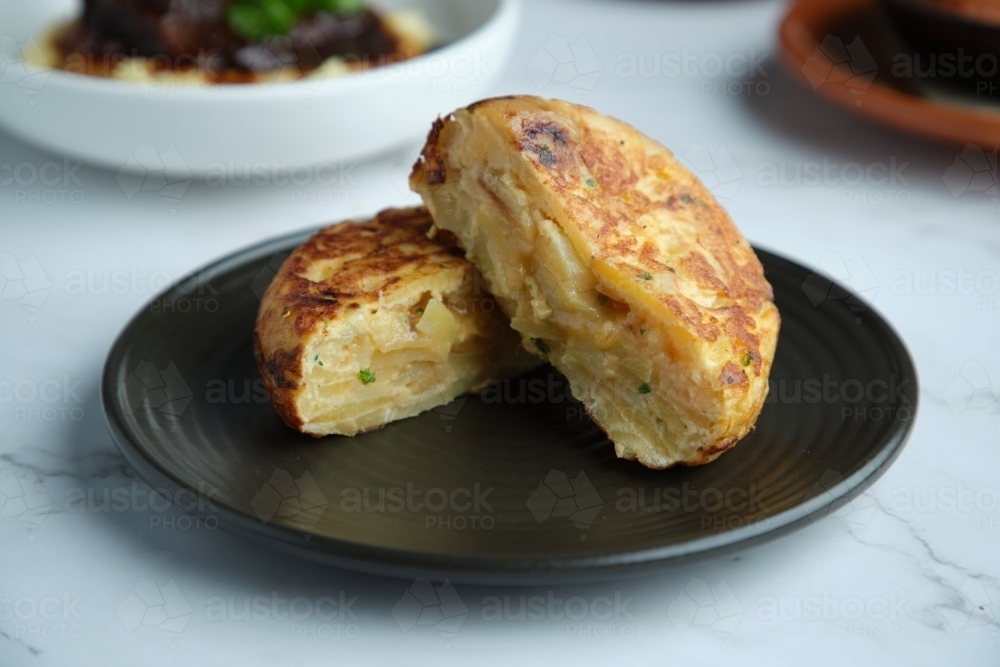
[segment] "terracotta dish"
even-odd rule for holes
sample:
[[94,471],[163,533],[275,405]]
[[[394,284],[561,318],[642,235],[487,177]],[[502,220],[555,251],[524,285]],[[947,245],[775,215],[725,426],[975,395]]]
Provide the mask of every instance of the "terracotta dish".
[[987,146],[1000,145],[1000,90],[988,80],[973,81],[974,76],[947,75],[949,70],[944,51],[938,51],[934,68],[911,39],[900,32],[888,9],[884,11],[875,0],[800,0],[793,4],[781,23],[779,37],[783,63],[791,75],[808,87],[843,106],[888,126],[929,137],[962,144],[971,143]]

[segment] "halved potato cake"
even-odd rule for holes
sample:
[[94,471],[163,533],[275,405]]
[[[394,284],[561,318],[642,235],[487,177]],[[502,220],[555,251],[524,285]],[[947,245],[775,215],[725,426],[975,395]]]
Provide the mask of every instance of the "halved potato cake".
[[771,288],[751,247],[707,189],[662,146],[622,122],[566,102],[521,96],[484,100],[436,122],[411,176],[411,187],[421,195],[439,227],[454,232],[529,349],[550,362],[569,379],[572,391],[614,443],[618,456],[655,468],[708,463],[751,431],[766,396],[779,325]]
[[353,435],[446,403],[465,392],[478,390],[487,380],[512,376],[538,365],[538,360],[520,348],[520,340],[449,232],[435,230],[435,238],[428,238],[433,223],[425,208],[385,210],[368,222],[335,224],[320,231],[288,257],[263,296],[254,332],[256,362],[276,411],[289,426],[314,435],[338,434]]

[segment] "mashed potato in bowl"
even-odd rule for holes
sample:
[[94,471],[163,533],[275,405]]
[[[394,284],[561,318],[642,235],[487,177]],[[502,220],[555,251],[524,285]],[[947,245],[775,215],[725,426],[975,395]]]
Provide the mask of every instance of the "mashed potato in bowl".
[[[437,36],[421,12],[407,9],[378,12],[355,0],[109,0],[86,0],[83,14],[71,23],[56,26],[24,53],[25,60],[31,64],[73,72],[135,82],[167,82],[188,84],[280,82],[306,78],[332,78],[397,62],[423,54],[433,47]],[[285,22],[272,20],[278,6],[285,12]]]

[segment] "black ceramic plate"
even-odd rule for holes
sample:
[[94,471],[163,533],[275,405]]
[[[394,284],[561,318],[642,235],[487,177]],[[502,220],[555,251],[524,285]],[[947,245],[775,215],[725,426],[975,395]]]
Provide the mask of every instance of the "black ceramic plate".
[[570,397],[564,378],[549,367],[418,416],[354,438],[304,436],[285,426],[267,402],[254,363],[250,338],[260,296],[287,252],[309,236],[304,233],[267,242],[214,263],[162,294],[134,318],[111,349],[102,380],[102,398],[109,426],[120,450],[141,477],[198,519],[298,555],[343,567],[398,576],[423,576],[481,583],[593,580],[625,575],[724,554],[803,527],[842,506],[870,485],[899,453],[914,421],[918,391],[914,368],[900,340],[873,310],[829,281],[788,260],[758,250],[783,320],[768,402],[753,434],[709,466],[654,471],[616,458],[611,444]]

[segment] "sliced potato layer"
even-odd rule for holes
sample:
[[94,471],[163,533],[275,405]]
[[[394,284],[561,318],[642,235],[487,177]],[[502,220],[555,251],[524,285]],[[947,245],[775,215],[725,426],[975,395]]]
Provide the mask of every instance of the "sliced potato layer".
[[577,105],[531,97],[487,99],[437,122],[411,175],[411,187],[422,196],[438,227],[454,232],[520,334],[525,347],[553,364],[568,377],[573,393],[613,441],[618,455],[655,468],[711,462],[750,431],[763,405],[780,321],[762,267],[750,246],[706,188],[663,147],[626,124]]
[[433,226],[426,209],[387,210],[365,223],[343,223],[323,229],[287,258],[263,298],[255,330],[255,348],[259,369],[277,411],[289,425],[310,434],[356,434],[443,404],[468,391],[475,391],[490,379],[515,375],[540,363],[521,349],[518,337],[483,284],[478,272],[463,256],[450,232],[438,232],[435,238],[427,238]]

